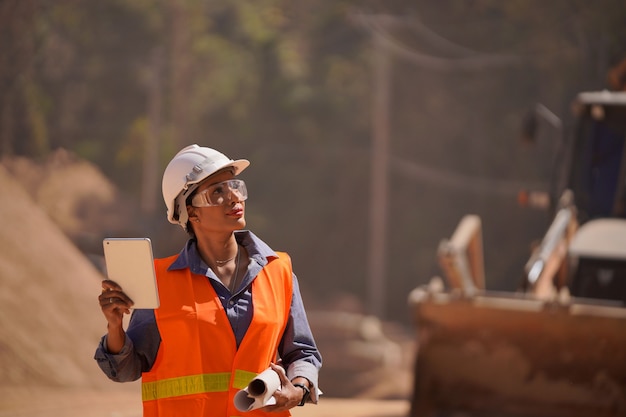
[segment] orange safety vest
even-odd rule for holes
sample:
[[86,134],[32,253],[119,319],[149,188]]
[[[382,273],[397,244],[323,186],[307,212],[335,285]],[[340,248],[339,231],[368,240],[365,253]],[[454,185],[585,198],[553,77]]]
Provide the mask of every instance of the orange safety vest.
[[[253,315],[249,328],[237,350],[235,337],[225,311],[218,296],[207,277],[193,274],[188,268],[170,271],[166,270],[177,256],[154,260],[161,305],[155,312],[156,321],[161,337],[161,342],[155,362],[151,370],[142,374],[142,395],[144,416],[151,417],[194,416],[217,416],[230,417],[243,415],[234,407],[233,396],[241,389],[245,388],[256,375],[269,367],[270,362],[276,362],[278,345],[282,337],[289,315],[292,293],[292,271],[290,257],[285,253],[278,253],[279,257],[270,260],[253,281],[251,286]],[[259,410],[245,412],[245,416],[290,416],[290,412],[278,413],[266,413]]]

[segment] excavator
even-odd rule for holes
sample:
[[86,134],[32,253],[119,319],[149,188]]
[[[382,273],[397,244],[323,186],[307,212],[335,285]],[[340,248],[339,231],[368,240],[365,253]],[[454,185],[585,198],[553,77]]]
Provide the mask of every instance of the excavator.
[[409,306],[417,338],[410,417],[460,416],[469,417],[589,417],[626,416],[626,90],[580,92],[574,100],[574,126],[561,148],[551,189],[543,193],[520,193],[520,201],[535,201],[547,205],[551,221],[544,234],[530,251],[515,292],[492,291],[486,288],[483,260],[482,219],[473,213],[463,216],[451,237],[440,242],[436,253],[443,277],[433,277],[428,284],[417,287],[409,294]]

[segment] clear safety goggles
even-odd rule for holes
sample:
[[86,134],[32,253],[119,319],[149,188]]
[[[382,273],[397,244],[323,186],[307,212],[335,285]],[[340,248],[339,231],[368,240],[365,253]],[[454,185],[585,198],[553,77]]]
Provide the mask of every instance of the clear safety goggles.
[[191,200],[192,206],[197,207],[219,206],[227,204],[234,200],[235,201],[245,201],[248,197],[247,189],[244,181],[237,179],[231,179],[214,184],[196,194]]

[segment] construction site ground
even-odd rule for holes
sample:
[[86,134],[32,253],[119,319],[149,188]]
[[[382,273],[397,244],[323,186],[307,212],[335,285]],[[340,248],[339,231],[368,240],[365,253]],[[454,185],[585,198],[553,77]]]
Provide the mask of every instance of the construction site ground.
[[[47,387],[15,388],[6,387],[0,388],[3,393],[0,402],[0,417],[140,417],[142,413],[140,392],[135,385],[129,389],[119,390],[68,389],[56,389]],[[408,415],[409,403],[403,400],[378,400],[366,399],[322,398],[317,405],[308,405],[304,407],[297,407],[292,410],[292,416],[297,417],[403,417]]]

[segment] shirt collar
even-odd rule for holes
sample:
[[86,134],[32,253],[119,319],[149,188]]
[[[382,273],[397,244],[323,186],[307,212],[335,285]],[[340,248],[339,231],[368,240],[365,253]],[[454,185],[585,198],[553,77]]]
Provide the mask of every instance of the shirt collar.
[[[257,262],[263,267],[267,264],[270,259],[278,256],[268,245],[250,231],[247,230],[235,231],[235,237],[238,243],[244,247],[248,253],[249,257],[253,258]],[[198,252],[195,238],[190,238],[173,263],[169,266],[168,270],[178,270],[188,268],[194,272],[204,274],[201,270],[206,270],[207,267],[201,258]]]

